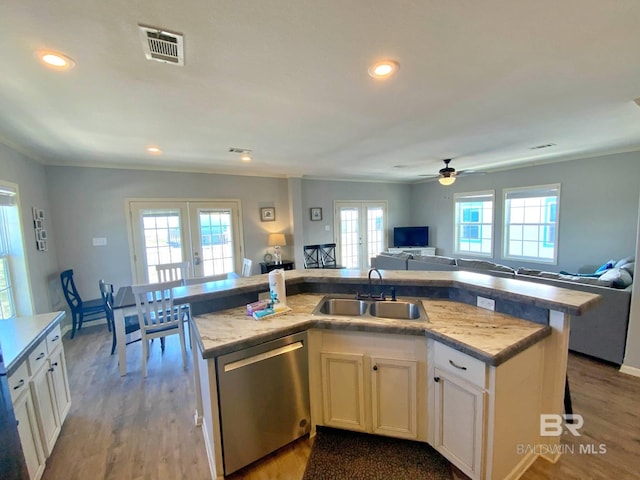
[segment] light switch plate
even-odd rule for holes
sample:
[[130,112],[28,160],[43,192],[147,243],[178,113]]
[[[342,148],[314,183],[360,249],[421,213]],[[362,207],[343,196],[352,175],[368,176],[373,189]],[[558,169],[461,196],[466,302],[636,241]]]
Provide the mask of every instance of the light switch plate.
[[479,296],[477,296],[477,306],[488,310],[495,311],[495,300]]
[[330,231],[330,225],[325,225],[325,231]]
[[105,237],[94,237],[93,240],[93,246],[106,246],[107,244],[107,238]]

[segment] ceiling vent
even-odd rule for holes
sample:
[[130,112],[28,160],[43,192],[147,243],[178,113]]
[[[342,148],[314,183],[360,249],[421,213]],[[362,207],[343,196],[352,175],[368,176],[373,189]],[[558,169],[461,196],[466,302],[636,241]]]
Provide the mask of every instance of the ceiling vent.
[[169,32],[156,28],[139,25],[140,33],[146,58],[150,60],[154,60],[175,65],[184,65],[183,35]]

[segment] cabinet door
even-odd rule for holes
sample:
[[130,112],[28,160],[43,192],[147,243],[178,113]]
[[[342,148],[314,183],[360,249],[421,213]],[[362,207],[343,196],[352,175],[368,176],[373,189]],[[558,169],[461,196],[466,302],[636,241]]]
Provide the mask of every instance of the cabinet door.
[[330,353],[321,353],[323,410],[324,420],[324,425],[353,430],[363,431],[366,429],[365,416],[363,370],[363,355]]
[[434,384],[435,388],[435,442],[434,447],[472,479],[480,478],[481,467],[484,413],[484,391],[473,385],[443,370],[435,368]]
[[45,464],[45,458],[43,450],[31,393],[28,389],[14,401],[13,405],[16,418],[18,425],[18,430],[28,472],[31,480],[35,480],[40,478],[44,470]]
[[56,440],[60,431],[60,425],[55,398],[55,391],[53,383],[52,368],[48,362],[44,367],[40,369],[32,379],[32,385],[34,396],[36,410],[45,456],[48,457],[52,451]]
[[64,352],[63,348],[59,348],[51,354],[50,360],[52,372],[50,372],[55,396],[55,402],[60,426],[63,422],[70,409],[71,401]]
[[372,413],[373,431],[377,434],[406,438],[417,438],[417,362],[413,361],[371,357],[372,377]]

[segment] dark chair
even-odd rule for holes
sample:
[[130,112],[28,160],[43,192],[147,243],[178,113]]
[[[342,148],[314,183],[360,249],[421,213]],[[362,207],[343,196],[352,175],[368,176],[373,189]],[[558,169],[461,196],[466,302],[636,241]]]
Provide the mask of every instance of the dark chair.
[[104,302],[102,298],[94,299],[87,301],[83,301],[78,292],[73,279],[73,270],[69,269],[62,272],[60,276],[63,292],[72,314],[72,331],[71,338],[74,338],[77,329],[81,329],[84,320],[92,320],[106,317]]
[[319,250],[320,262],[322,268],[326,268],[337,269],[343,268],[342,266],[337,264],[336,259],[336,252],[335,254],[336,244],[334,243],[330,243],[326,244],[322,244],[318,246]]
[[[115,321],[113,308],[114,292],[113,284],[106,283],[101,279],[99,283],[101,293],[104,300],[104,305],[108,324],[112,334],[112,342],[111,355],[113,355],[115,351],[117,343],[114,320]],[[139,320],[137,315],[131,315],[124,318],[125,328],[125,334],[128,335],[140,330]],[[126,345],[136,342],[141,341],[141,337],[127,342]]]
[[319,254],[320,245],[306,245],[302,248],[304,248],[304,264],[305,268],[320,268],[321,266]]

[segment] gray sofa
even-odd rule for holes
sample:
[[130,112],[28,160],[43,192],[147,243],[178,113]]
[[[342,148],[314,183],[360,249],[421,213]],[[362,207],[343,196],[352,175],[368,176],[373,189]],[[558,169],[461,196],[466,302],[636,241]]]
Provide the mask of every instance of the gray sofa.
[[597,307],[572,321],[569,345],[570,350],[581,353],[619,365],[623,362],[625,349],[631,299],[631,284],[625,288],[613,288],[609,286],[611,282],[601,281],[596,278],[592,278],[529,270],[523,268],[516,270],[509,267],[482,260],[470,260],[439,256],[413,256],[406,254],[393,254],[383,253],[371,259],[371,265],[379,269],[445,271],[466,270],[520,280],[587,292],[601,295],[603,299]]

